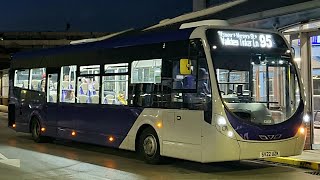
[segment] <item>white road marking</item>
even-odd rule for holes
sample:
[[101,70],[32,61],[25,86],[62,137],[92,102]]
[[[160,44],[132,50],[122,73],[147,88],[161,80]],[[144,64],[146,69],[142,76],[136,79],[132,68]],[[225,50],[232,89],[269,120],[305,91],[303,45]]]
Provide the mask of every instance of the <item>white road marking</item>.
[[0,153],[0,163],[1,163],[12,166],[20,168],[20,159],[9,159],[4,156],[4,155]]

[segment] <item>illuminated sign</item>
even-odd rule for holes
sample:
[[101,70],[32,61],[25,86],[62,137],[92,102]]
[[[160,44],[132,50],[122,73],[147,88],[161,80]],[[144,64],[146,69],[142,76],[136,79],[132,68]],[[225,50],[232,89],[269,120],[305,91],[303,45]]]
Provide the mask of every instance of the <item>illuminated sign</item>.
[[271,34],[267,34],[251,32],[231,31],[218,31],[218,34],[222,45],[225,46],[243,47],[262,48],[273,48],[275,43],[273,37]]
[[[312,45],[320,45],[320,36],[312,36],[311,39]],[[300,46],[300,38],[298,41],[298,45]]]

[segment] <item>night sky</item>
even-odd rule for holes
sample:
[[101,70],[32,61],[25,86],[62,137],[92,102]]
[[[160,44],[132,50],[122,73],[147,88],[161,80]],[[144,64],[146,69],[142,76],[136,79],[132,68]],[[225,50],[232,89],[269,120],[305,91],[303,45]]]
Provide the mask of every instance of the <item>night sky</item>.
[[69,31],[86,32],[112,32],[119,31],[131,28],[136,28],[143,27],[158,23],[162,19],[175,17],[192,11],[192,0],[111,0],[39,0],[11,0],[7,1],[3,0],[1,3],[0,20],[1,20],[0,31],[66,31],[66,23],[70,23],[70,27]]

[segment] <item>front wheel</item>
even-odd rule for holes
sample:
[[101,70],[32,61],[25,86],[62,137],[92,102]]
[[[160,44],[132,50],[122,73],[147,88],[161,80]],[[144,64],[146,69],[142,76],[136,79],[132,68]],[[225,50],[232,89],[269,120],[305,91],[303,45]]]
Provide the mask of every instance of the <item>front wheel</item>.
[[140,154],[147,163],[152,164],[157,164],[161,162],[160,150],[160,146],[159,141],[157,134],[153,128],[149,127],[144,130],[143,131],[139,139],[139,150]]
[[45,142],[45,136],[44,138],[41,134],[41,127],[40,123],[37,119],[33,119],[31,123],[31,132],[33,140],[38,143]]

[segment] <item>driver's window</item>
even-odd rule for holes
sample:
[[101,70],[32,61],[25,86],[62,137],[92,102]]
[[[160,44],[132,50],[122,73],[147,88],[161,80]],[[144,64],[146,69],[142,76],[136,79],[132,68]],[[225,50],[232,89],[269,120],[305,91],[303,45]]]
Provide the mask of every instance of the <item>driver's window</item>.
[[173,79],[173,89],[176,90],[194,90],[196,89],[197,75],[197,61],[195,60],[189,60],[190,62],[189,61],[190,74],[183,74],[180,69],[181,69],[180,65],[181,67],[180,61],[182,60],[176,60],[178,61],[173,61],[173,73],[172,71]]
[[208,65],[207,64],[206,59],[202,58],[198,60],[198,85],[197,92],[200,96],[204,98],[209,97],[211,97],[211,85],[210,81]]

